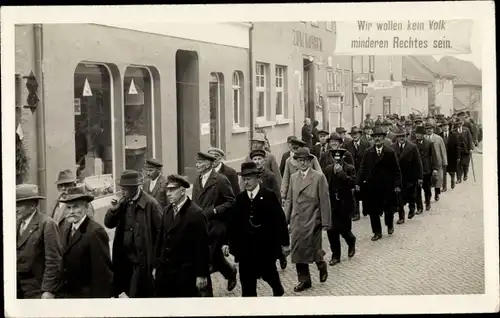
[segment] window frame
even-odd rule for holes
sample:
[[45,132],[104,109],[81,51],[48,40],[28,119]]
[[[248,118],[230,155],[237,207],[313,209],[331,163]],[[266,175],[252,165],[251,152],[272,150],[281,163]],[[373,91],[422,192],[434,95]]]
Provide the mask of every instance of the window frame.
[[326,29],[328,32],[332,32],[333,34],[333,21],[326,21]]
[[[285,103],[286,85],[286,81],[287,67],[283,65],[275,65],[275,87],[276,97],[280,92],[282,97],[281,100],[281,114],[277,114],[277,108],[275,111],[276,120],[283,120],[285,117]],[[281,81],[281,87],[280,87],[276,85],[276,81],[280,79]],[[281,75],[279,78],[278,74],[278,70],[281,69]]]
[[[259,116],[259,105],[257,105],[256,120],[261,122],[266,120],[267,116],[267,107],[268,109],[267,101],[267,95],[268,97],[267,88],[267,77],[269,72],[268,69],[268,64],[261,62],[256,62],[256,70],[255,75],[256,77],[255,90],[257,94],[263,93],[263,112],[262,116]],[[262,66],[263,74],[258,74],[259,65],[260,66]],[[263,80],[263,86],[260,86],[260,78],[264,79]],[[257,77],[259,77],[259,80],[257,80]]]
[[369,55],[368,58],[368,69],[369,73],[372,73],[372,75],[375,71],[375,56],[373,55]]
[[[210,113],[210,83],[217,83],[217,90],[216,121],[215,126],[216,124],[216,147],[222,148],[222,142],[223,140],[221,132],[222,127],[221,126],[222,123],[221,118],[221,110],[224,106],[223,93],[222,87],[224,78],[221,82],[221,72],[213,71],[209,73],[209,80],[208,84],[209,92],[209,128],[211,124]],[[215,77],[216,81],[211,80]],[[211,141],[211,135],[210,138],[210,143]]]
[[[327,80],[326,78],[327,87],[327,92],[335,92],[335,72],[333,68],[328,68],[327,67],[326,72]],[[330,80],[331,78],[331,82]]]
[[[232,89],[233,111],[233,126],[236,127],[242,127],[242,116],[241,112],[242,92],[242,77],[239,71],[235,71],[233,72],[232,81]],[[237,107],[235,107],[235,102],[234,98],[235,90],[237,91]],[[236,78],[238,82],[236,86],[234,79]],[[238,116],[235,116],[235,111],[236,109],[237,115]],[[237,118],[237,121],[235,121],[235,117]]]
[[335,92],[342,92],[342,87],[343,83],[342,78],[343,80],[343,70],[341,69],[335,69],[334,78],[334,86]]
[[343,76],[342,80],[344,84],[344,91],[345,95],[344,100],[344,105],[348,105],[348,106],[352,105],[352,85],[350,77],[351,77],[351,71],[349,70],[344,70],[343,72]]

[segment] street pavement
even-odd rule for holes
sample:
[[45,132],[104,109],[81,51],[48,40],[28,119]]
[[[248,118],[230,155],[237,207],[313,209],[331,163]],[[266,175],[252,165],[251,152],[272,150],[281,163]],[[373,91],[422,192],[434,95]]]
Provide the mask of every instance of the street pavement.
[[[481,154],[475,154],[473,158],[476,172],[476,182],[470,170],[468,181],[462,183],[442,194],[439,202],[432,202],[432,209],[414,217],[401,225],[395,225],[395,233],[389,237],[385,227],[383,238],[375,243],[371,241],[372,234],[368,217],[363,217],[358,221],[353,223],[353,232],[357,238],[356,255],[351,259],[347,259],[347,245],[343,242],[341,264],[328,267],[329,277],[326,283],[319,283],[319,274],[314,263],[310,266],[314,287],[301,293],[294,293],[293,288],[297,283],[295,268],[288,257],[288,266],[284,271],[279,268],[280,276],[285,289],[285,296],[331,296],[419,295],[460,294],[484,294],[484,249],[482,163]],[[213,273],[214,297],[241,297],[241,288],[239,280],[236,288],[229,293],[226,288],[227,283],[220,273]],[[258,296],[272,296],[272,290],[264,281],[258,280]],[[326,234],[323,237],[323,247],[327,254],[324,259],[329,262],[331,254]]]

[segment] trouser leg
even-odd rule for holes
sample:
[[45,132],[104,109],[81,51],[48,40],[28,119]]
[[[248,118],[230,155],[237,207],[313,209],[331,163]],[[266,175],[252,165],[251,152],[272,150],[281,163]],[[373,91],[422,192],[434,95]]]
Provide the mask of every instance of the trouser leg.
[[421,186],[417,186],[416,189],[416,193],[415,197],[416,205],[418,210],[423,210],[422,192],[422,188]]
[[[350,246],[354,244],[356,240],[356,238],[352,232],[353,231],[345,231],[347,232],[342,232],[341,235],[346,242],[348,246]],[[340,257],[340,252],[339,255]]]
[[235,273],[236,275],[235,271],[231,265],[227,260],[222,253],[222,250],[218,249],[215,253],[214,257],[213,258],[213,263],[214,269],[218,270],[224,277],[224,278],[228,280],[230,279],[234,279]]
[[431,199],[432,194],[431,189],[431,175],[427,174],[428,175],[424,175],[423,180],[423,186],[424,194],[425,204],[429,204]]
[[340,234],[337,230],[328,230],[327,233],[328,238],[330,245],[330,246],[332,253],[332,259],[340,260],[341,251]]
[[443,184],[442,188],[446,190],[447,188],[447,175],[448,175],[447,171],[447,167],[443,167]]
[[296,269],[298,277],[298,281],[301,283],[311,283],[311,278],[309,268],[309,264],[305,263],[297,263],[296,265]]
[[254,264],[249,264],[245,262],[240,262],[239,266],[240,276],[240,280],[242,291],[242,297],[257,297],[257,276],[254,271]]
[[394,214],[392,211],[392,210],[387,209],[384,213],[384,220],[385,224],[389,229],[394,227]]
[[282,284],[280,280],[279,274],[276,267],[276,264],[273,262],[267,266],[262,275],[262,279],[267,282],[272,289],[273,291],[273,296],[282,296],[284,293],[284,289]]
[[382,232],[380,216],[380,212],[377,208],[376,210],[370,211],[369,215],[370,217],[370,222],[373,234],[381,234]]

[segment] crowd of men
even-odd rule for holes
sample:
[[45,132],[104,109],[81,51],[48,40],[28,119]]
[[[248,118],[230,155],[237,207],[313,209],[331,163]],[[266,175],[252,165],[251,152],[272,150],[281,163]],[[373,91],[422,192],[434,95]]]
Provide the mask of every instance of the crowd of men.
[[[289,151],[283,154],[279,165],[264,135],[258,134],[252,139],[252,149],[238,172],[223,163],[224,151],[215,147],[198,153],[196,167],[198,175],[193,181],[191,198],[185,193],[191,186],[186,177],[175,174],[162,176],[162,163],[153,158],[147,160],[143,171],[126,170],[122,173],[119,183],[121,189],[105,215],[104,226],[115,231],[111,252],[107,231],[94,220],[93,197],[83,185],[79,185],[70,170],[61,171],[57,183],[60,195],[51,215],[41,213],[39,207],[40,196],[36,185],[24,184],[16,186],[17,244],[17,284],[18,298],[197,297],[213,297],[211,274],[219,271],[227,281],[227,290],[236,288],[238,273],[243,297],[257,296],[257,281],[260,277],[272,287],[274,297],[285,293],[277,267],[286,268],[288,254],[296,270],[298,282],[293,291],[300,292],[313,287],[308,264],[316,263],[320,282],[328,280],[328,267],[322,245],[323,229],[327,232],[331,250],[330,267],[341,262],[341,237],[347,242],[349,259],[356,254],[356,239],[351,226],[364,215],[369,217],[373,234],[372,241],[377,241],[383,237],[381,216],[390,236],[394,231],[394,215],[398,216],[397,225],[431,209],[431,199],[439,201],[441,193],[448,191],[448,175],[451,189],[468,180],[473,148],[482,140],[482,129],[469,118],[469,113],[461,112],[449,118],[442,116],[391,116],[373,121],[369,115],[359,127],[352,127],[349,132],[340,126],[332,133],[318,129],[306,119],[301,139],[291,135],[287,140]],[[228,260],[231,253],[237,266]]]

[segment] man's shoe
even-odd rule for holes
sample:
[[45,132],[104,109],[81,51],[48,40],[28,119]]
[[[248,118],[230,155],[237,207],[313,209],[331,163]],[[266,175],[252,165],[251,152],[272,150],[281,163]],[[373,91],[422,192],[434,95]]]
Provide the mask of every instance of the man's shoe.
[[332,258],[329,263],[330,266],[333,266],[338,264],[339,262],[340,264],[340,259],[332,257]]
[[416,214],[419,215],[423,213],[423,209],[421,208],[417,209],[417,210]]
[[355,250],[355,239],[354,242],[348,246],[348,257],[351,258],[354,256],[356,251]]
[[431,208],[431,204],[430,203],[426,203],[426,211],[429,211]]
[[382,238],[382,234],[377,233],[377,234],[374,235],[371,239],[372,241],[376,241]]
[[440,198],[440,196],[441,195],[437,194],[435,196],[435,201],[438,202]]
[[447,187],[443,187],[442,190],[442,192],[446,192],[447,191]]
[[391,235],[394,233],[394,227],[390,227],[389,229],[388,227],[388,234]]
[[406,221],[404,219],[400,219],[395,223],[400,224],[402,224]]
[[328,271],[326,265],[324,268],[320,268],[319,271],[319,278],[321,283],[323,283],[327,281],[328,275]]
[[285,270],[287,266],[287,259],[285,258],[280,258],[279,263],[280,261],[280,266],[282,270]]
[[408,219],[412,219],[415,215],[415,211],[410,211],[408,215]]
[[466,174],[463,178],[463,181],[467,181],[468,180],[468,176]]
[[301,292],[312,287],[312,283],[310,282],[301,282],[296,286],[294,288],[294,292]]

